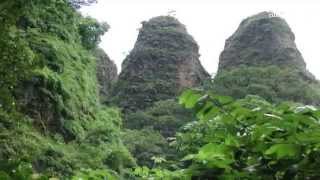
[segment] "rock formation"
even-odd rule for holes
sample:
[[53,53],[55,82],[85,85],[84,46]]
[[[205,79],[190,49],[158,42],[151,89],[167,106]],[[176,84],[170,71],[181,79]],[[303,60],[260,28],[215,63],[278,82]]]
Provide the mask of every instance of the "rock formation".
[[215,79],[215,90],[220,93],[240,98],[248,94],[256,94],[262,96],[271,101],[285,100],[289,100],[306,103],[314,104],[316,99],[320,98],[320,94],[318,89],[319,84],[315,78],[306,68],[306,64],[301,54],[297,48],[295,42],[295,36],[286,21],[280,17],[273,16],[273,13],[263,12],[243,20],[234,34],[226,40],[225,47],[220,57],[218,73]]
[[232,36],[226,40],[225,47],[220,57],[219,68],[220,69],[236,67],[242,64],[247,65],[269,65],[273,64],[289,66],[290,65],[300,68],[305,68],[306,66],[301,54],[298,50],[295,43],[295,36],[286,22],[286,21],[279,17],[270,16],[271,13],[263,12],[250,17],[241,22],[240,26]]
[[95,53],[95,54],[97,58],[97,76],[98,82],[100,86],[100,98],[102,102],[108,101],[108,97],[110,94],[112,86],[117,80],[118,78],[117,69],[116,65],[108,56],[102,49],[97,49]]
[[122,65],[122,71],[120,75],[115,94],[119,97],[118,101],[120,106],[126,110],[134,110],[133,106],[138,109],[143,109],[151,105],[155,101],[168,99],[177,96],[184,88],[197,86],[205,79],[209,77],[208,73],[204,69],[200,63],[199,58],[198,46],[192,36],[188,34],[185,26],[173,17],[167,16],[162,16],[153,18],[147,22],[143,22],[136,44],[131,52],[124,61]]

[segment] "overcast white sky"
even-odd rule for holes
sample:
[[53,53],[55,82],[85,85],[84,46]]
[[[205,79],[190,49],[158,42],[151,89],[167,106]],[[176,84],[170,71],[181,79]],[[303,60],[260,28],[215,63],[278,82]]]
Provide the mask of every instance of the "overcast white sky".
[[215,0],[149,0],[99,0],[99,3],[91,6],[80,9],[84,15],[89,15],[101,21],[105,21],[112,27],[102,39],[102,43],[100,45],[115,62],[120,70],[122,62],[127,54],[133,47],[138,34],[138,30],[141,26],[141,22],[160,15],[167,15],[170,10],[176,10],[175,16],[187,27],[189,33],[193,36],[200,46],[201,62],[208,72],[213,73],[216,71],[220,53],[223,49],[225,41],[237,28],[241,21],[248,16],[264,11],[272,11],[286,19],[296,36],[296,43],[304,58],[307,64],[308,69],[320,79],[320,0],[307,0],[298,2],[293,0],[270,0],[266,1],[248,0]]

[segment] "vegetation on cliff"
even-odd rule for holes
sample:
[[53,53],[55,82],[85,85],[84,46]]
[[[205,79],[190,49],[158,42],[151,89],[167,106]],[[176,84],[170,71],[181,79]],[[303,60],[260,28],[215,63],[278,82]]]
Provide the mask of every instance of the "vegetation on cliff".
[[[122,143],[120,136],[121,118],[117,109],[104,107],[100,105],[96,73],[96,59],[93,52],[100,40],[100,36],[106,31],[108,26],[101,24],[91,18],[83,18],[66,0],[34,1],[8,1],[0,2],[1,11],[0,46],[1,59],[0,64],[1,73],[0,100],[0,133],[1,139],[0,148],[1,176],[17,179],[20,173],[28,170],[32,165],[32,173],[40,173],[53,177],[69,177],[85,169],[107,169],[107,173],[123,171],[123,167],[134,165],[133,159]],[[28,179],[27,174],[20,177]]]
[[170,164],[169,162],[176,161],[176,150],[170,146],[175,134],[182,126],[188,122],[192,121],[194,117],[191,111],[186,110],[178,103],[176,99],[165,100],[156,102],[153,106],[143,111],[142,110],[132,113],[126,114],[124,120],[124,127],[127,128],[123,137],[123,140],[131,153],[137,160],[137,164],[142,166],[153,167],[154,165],[154,158],[160,157],[167,162],[166,165]]

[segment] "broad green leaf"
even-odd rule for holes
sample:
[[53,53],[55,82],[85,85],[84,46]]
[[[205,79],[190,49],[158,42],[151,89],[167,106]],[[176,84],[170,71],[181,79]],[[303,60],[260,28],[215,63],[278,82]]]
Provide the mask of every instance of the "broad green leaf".
[[205,102],[205,104],[200,107],[198,107],[195,109],[197,118],[200,119],[202,119],[204,114],[205,114],[213,108],[213,106],[212,102]]
[[267,150],[266,150],[265,154],[268,155],[274,155],[278,158],[276,159],[288,158],[295,157],[299,155],[300,151],[300,147],[299,145],[291,144],[276,144],[272,146]]
[[183,92],[183,93],[179,98],[179,103],[185,106],[185,107],[189,109],[189,108],[193,108],[196,104],[198,101],[202,96],[198,91],[194,90],[187,90]]
[[316,130],[305,132],[297,133],[295,136],[295,138],[299,141],[301,141],[298,143],[306,145],[320,143],[320,129],[314,129]]
[[240,147],[240,144],[238,139],[236,139],[238,138],[230,135],[228,135],[225,140],[225,145],[232,147]]
[[228,96],[214,96],[214,98],[218,100],[218,101],[221,105],[225,105],[233,102],[233,98]]
[[233,163],[234,161],[233,157],[233,153],[227,146],[223,145],[219,145],[211,143],[209,143],[201,148],[198,153],[196,157],[199,162],[203,162],[205,164],[210,167],[214,167],[221,168],[229,169],[230,167],[229,165]]
[[186,161],[194,159],[196,155],[194,154],[189,154],[182,159],[180,160],[182,161]]
[[208,112],[202,114],[202,117],[201,115],[200,120],[208,120],[212,119],[218,115],[220,111],[220,109],[216,107],[212,107]]

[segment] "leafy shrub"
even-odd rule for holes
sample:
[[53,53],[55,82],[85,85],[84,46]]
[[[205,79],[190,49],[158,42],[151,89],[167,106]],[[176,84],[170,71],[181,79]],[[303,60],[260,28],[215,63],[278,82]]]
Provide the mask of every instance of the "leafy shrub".
[[131,113],[126,113],[124,120],[124,127],[130,129],[125,131],[125,135],[123,138],[125,144],[137,160],[137,163],[142,166],[153,167],[155,166],[153,158],[157,157],[165,159],[165,163],[160,164],[164,167],[168,167],[175,161],[178,159],[176,150],[170,146],[170,144],[174,138],[176,132],[186,123],[191,121],[193,117],[191,111],[185,109],[180,105],[178,103],[176,99],[171,99],[167,100],[159,101],[152,106],[148,108],[144,111],[139,111]]
[[97,0],[68,0],[73,7],[78,9],[79,8],[82,6],[89,5],[93,3],[97,3]]
[[88,17],[87,18],[83,18],[79,26],[79,32],[81,36],[82,40],[82,45],[87,48],[90,49],[96,48],[98,44],[99,44],[101,40],[100,37],[109,29],[109,25],[106,23],[101,23],[103,24],[98,23],[95,19]]
[[27,45],[27,42],[22,39],[23,34],[16,28],[9,25],[11,24],[2,24],[0,28],[0,90],[0,107],[10,110],[13,108],[15,108],[16,102],[14,98],[14,90],[20,81],[24,80],[30,76],[32,67],[33,67],[35,60],[34,54]]
[[307,104],[320,105],[320,95],[319,82],[314,79],[305,76],[301,71],[294,68],[281,68],[273,66],[259,67],[251,67],[241,66],[228,71],[222,71],[217,74],[213,81],[212,86],[208,88],[222,95],[231,96],[235,98],[244,98],[247,94],[258,95],[268,100],[268,101],[277,103],[283,101],[292,101]]
[[205,94],[201,92],[191,90],[186,92],[181,96],[180,100],[186,107],[194,109],[199,121],[186,125],[184,131],[177,136],[177,142],[180,150],[186,154],[184,161],[189,163],[188,167],[193,177],[204,178],[213,178],[268,179],[309,179],[320,177],[319,171],[320,163],[317,159],[319,155],[319,146],[320,144],[319,133],[320,110],[310,106],[299,106],[294,104],[282,103],[278,105],[273,105],[260,98],[250,96],[241,100],[235,101],[231,98],[217,95],[213,93],[209,92]]
[[187,180],[189,179],[187,173],[186,175],[184,170],[174,172],[164,169],[159,168],[149,169],[148,167],[142,166],[144,167],[138,167],[134,169],[132,173],[136,178],[141,179],[151,179],[160,180],[164,179],[173,180]]
[[72,180],[80,180],[78,179],[85,180],[97,180],[101,179],[102,180],[118,180],[119,178],[116,174],[115,172],[110,172],[107,170],[97,170],[87,169],[85,170],[84,170],[77,172],[75,176],[72,177]]
[[166,152],[169,148],[166,139],[157,132],[151,129],[142,129],[140,130],[125,130],[123,133],[122,138],[123,142],[131,153],[136,158],[138,165],[152,167],[154,166],[154,162],[151,157],[158,156],[164,156],[168,153]]
[[186,123],[191,121],[193,117],[191,111],[185,109],[174,99],[165,100],[156,102],[155,101],[154,105],[148,108],[144,111],[139,111],[132,113],[128,113],[124,121],[124,125],[126,128],[133,129],[151,128],[159,132],[166,138],[170,137],[174,137],[176,131]]
[[271,104],[258,96],[248,96],[242,99],[236,101],[232,98],[227,96],[219,96],[212,92],[204,92],[197,90],[189,90],[184,92],[179,101],[187,108],[193,108],[198,120],[190,123],[186,124],[181,132],[177,133],[175,145],[179,153],[177,156],[182,156],[181,162],[176,164],[176,168],[170,170],[159,167],[151,169],[144,167],[138,167],[133,173],[136,177],[156,179],[175,179],[181,175],[180,179],[298,179],[317,179],[320,177],[319,170],[320,161],[318,160],[320,143],[319,133],[320,110],[312,106],[303,106],[299,104],[288,103],[284,102],[276,105]]

